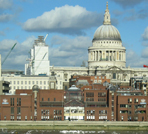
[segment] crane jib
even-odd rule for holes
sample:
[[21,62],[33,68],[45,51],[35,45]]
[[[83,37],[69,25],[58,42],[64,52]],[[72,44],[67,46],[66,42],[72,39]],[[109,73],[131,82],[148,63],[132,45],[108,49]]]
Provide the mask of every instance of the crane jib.
[[13,50],[17,43],[15,43],[11,49],[12,50]]

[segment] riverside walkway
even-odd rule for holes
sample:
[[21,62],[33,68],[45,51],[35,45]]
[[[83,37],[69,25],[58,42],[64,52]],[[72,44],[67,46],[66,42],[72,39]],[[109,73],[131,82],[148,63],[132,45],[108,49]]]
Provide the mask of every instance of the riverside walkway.
[[63,130],[98,130],[103,130],[101,129],[108,130],[148,130],[148,122],[137,122],[129,121],[131,122],[119,121],[0,121],[0,129],[6,128],[7,129],[46,129]]

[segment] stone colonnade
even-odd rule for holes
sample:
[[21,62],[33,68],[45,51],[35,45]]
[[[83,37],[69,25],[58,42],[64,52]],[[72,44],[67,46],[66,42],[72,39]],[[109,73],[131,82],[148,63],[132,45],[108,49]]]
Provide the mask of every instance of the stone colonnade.
[[115,50],[111,51],[113,50],[102,51],[98,50],[100,51],[94,50],[96,51],[89,51],[89,60],[92,61],[125,61],[126,57],[125,56],[125,51],[123,50],[119,51]]

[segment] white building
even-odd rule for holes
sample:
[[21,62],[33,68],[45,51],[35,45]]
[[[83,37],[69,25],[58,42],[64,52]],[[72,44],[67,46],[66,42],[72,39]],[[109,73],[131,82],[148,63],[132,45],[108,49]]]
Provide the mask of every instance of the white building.
[[4,80],[10,82],[9,88],[10,86],[10,90],[9,92],[13,94],[14,94],[16,89],[33,89],[31,88],[35,85],[38,85],[40,89],[50,89],[49,84],[49,77],[47,76],[29,76],[24,75],[20,76],[16,76],[12,77],[14,76],[7,77],[3,77]]
[[43,39],[43,36],[39,36],[37,41],[36,39],[33,46],[33,47],[30,52],[30,57],[29,62],[30,60],[29,64],[25,64],[25,75],[37,75],[42,74],[49,75],[49,70],[50,72],[49,67],[49,54],[48,45],[45,44],[45,39]]

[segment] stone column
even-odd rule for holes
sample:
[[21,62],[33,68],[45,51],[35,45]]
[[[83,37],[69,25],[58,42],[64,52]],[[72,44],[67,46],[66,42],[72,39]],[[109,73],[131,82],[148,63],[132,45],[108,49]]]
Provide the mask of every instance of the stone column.
[[96,50],[96,61],[98,61],[98,52]]
[[112,52],[112,62],[113,60],[113,50]]
[[117,60],[116,55],[116,50],[115,53],[115,62]]
[[126,61],[126,54],[124,50],[124,61]]
[[115,51],[113,51],[113,61],[115,61]]
[[96,56],[95,57],[96,54],[94,50],[94,61],[97,59],[95,58]]
[[110,61],[110,50],[108,50],[108,61]]
[[105,56],[104,59],[106,59],[106,51],[104,51]]
[[121,51],[121,61],[123,61],[123,51]]
[[100,51],[98,51],[98,62],[100,59]]
[[119,51],[117,51],[116,56],[118,62],[119,59]]

